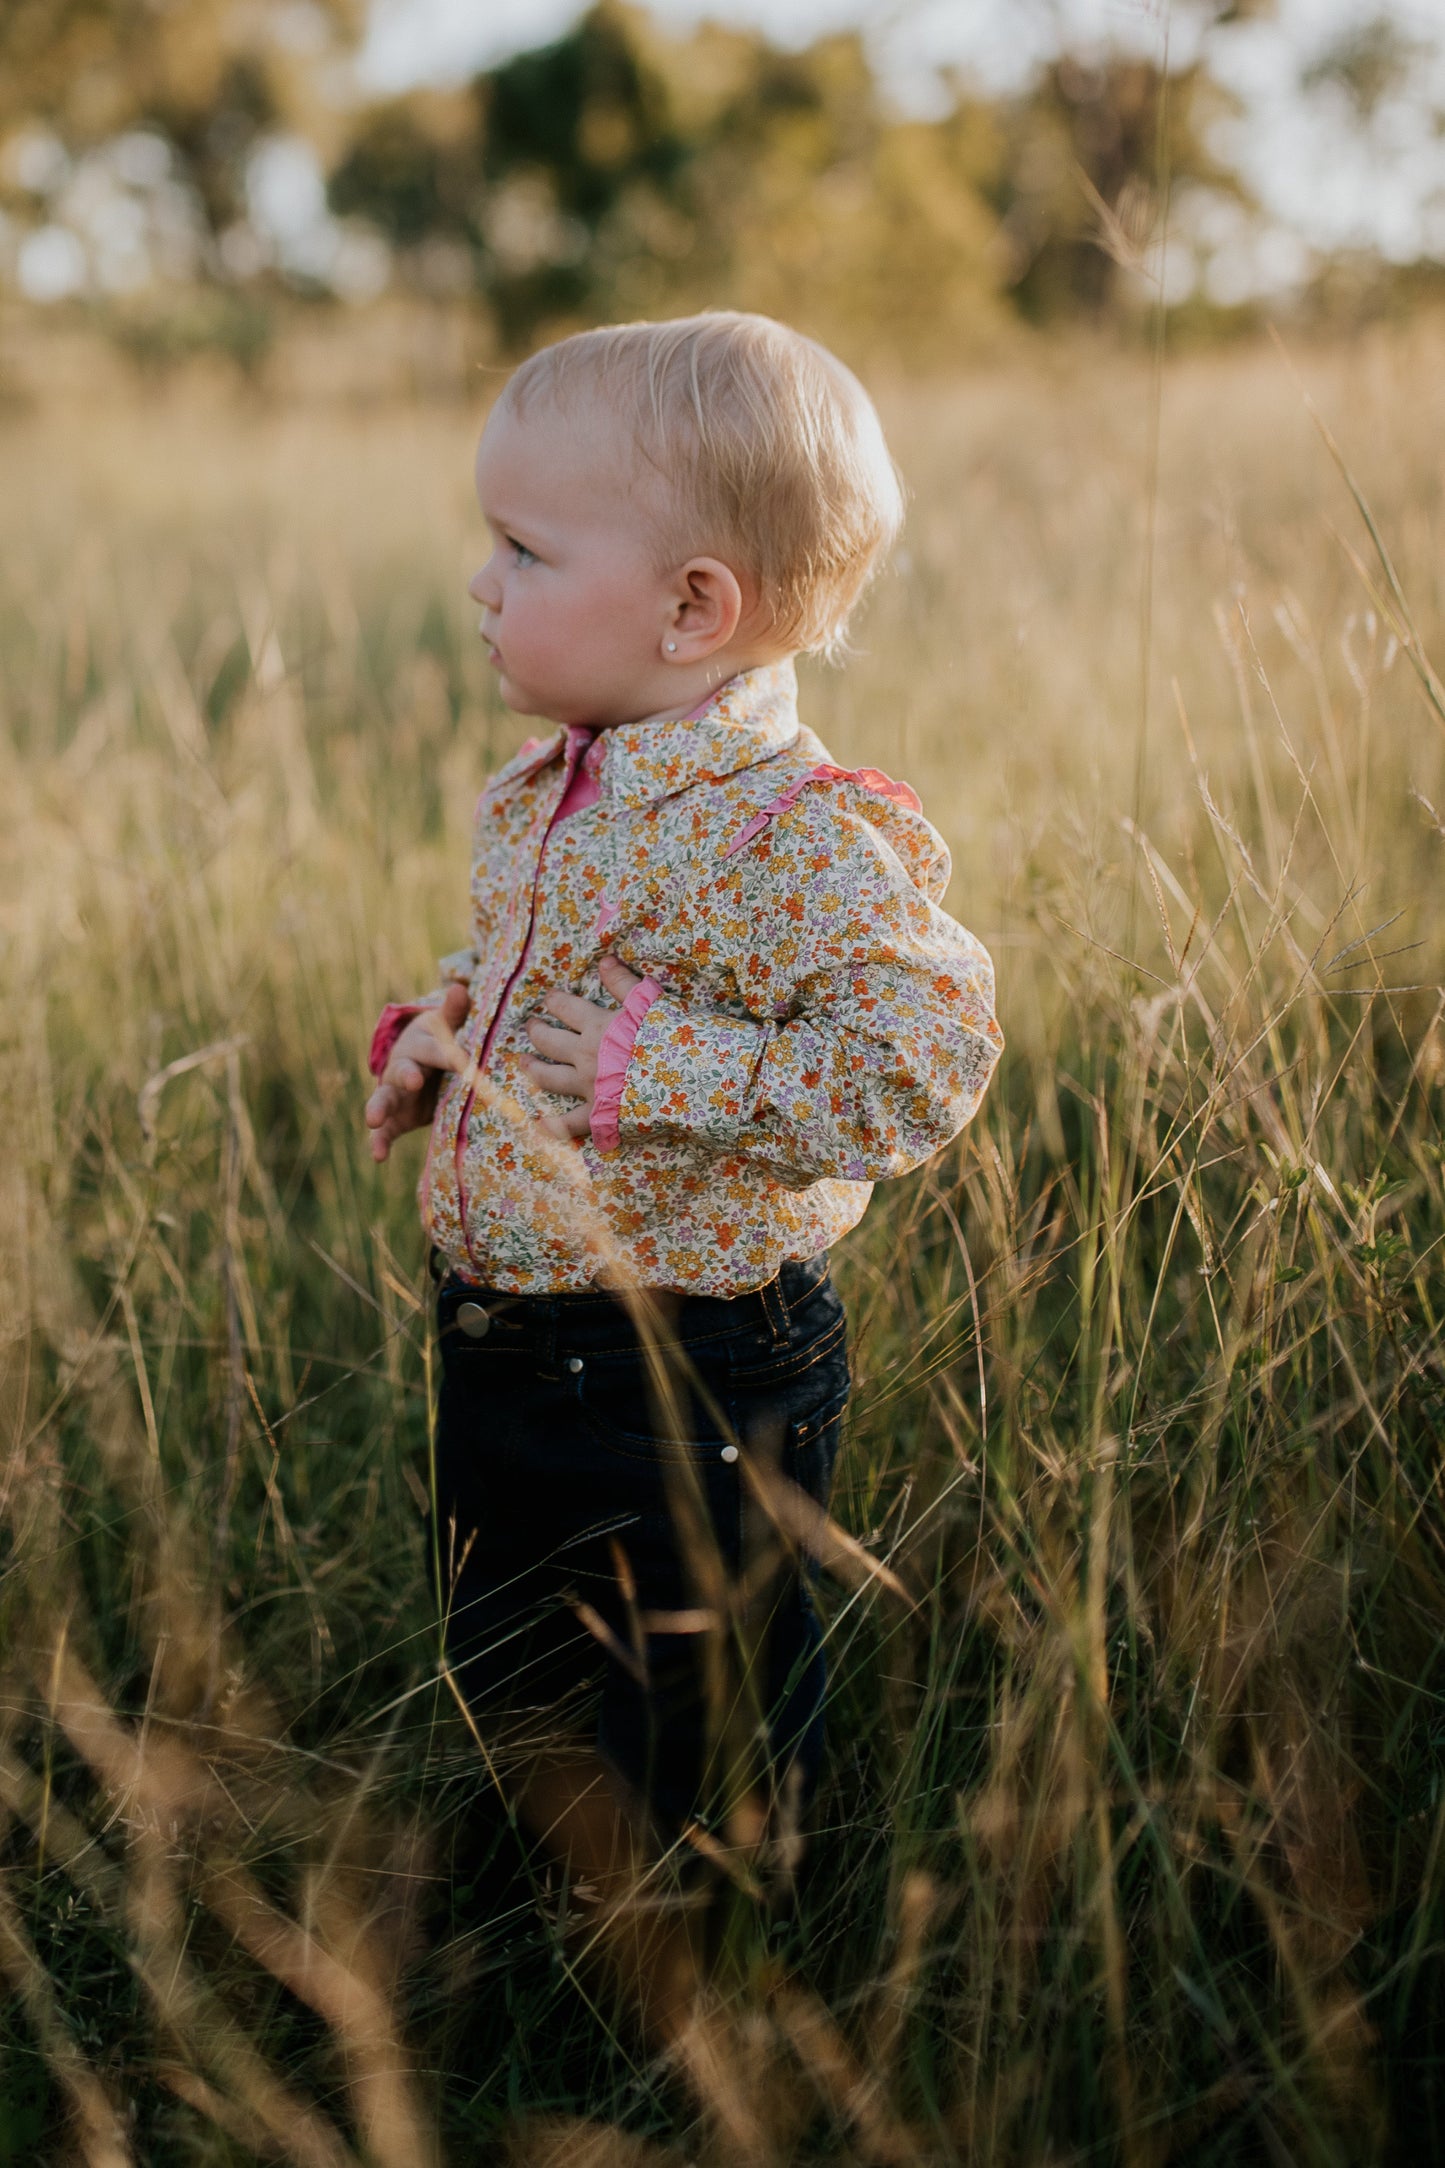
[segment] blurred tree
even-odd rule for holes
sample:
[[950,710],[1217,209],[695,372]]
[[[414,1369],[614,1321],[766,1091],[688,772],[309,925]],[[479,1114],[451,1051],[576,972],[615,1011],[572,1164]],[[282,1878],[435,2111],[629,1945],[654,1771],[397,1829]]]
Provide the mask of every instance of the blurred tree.
[[1331,87],[1343,95],[1358,122],[1370,123],[1382,104],[1408,87],[1427,49],[1396,20],[1384,15],[1348,28],[1335,38],[1301,71],[1300,82],[1306,92]]
[[714,31],[708,57],[691,46],[662,56],[678,108],[691,100],[688,193],[695,238],[681,269],[696,298],[712,297],[788,316],[848,344],[880,337],[917,352],[955,348],[998,320],[994,222],[979,186],[998,149],[984,116],[954,116],[946,123],[901,120],[886,109],[858,35],[827,37],[803,53],[782,53],[756,40]]
[[524,343],[542,322],[606,307],[620,226],[643,204],[663,213],[681,188],[689,150],[673,124],[667,87],[649,60],[646,26],[630,9],[603,0],[563,40],[524,54],[478,78],[467,101],[412,97],[382,105],[366,116],[331,179],[330,202],[339,213],[363,215],[413,258],[423,284],[438,263],[436,242],[467,250],[476,284],[486,294],[506,344]]
[[846,340],[885,330],[888,339],[955,344],[997,318],[997,253],[979,179],[999,152],[995,131],[978,111],[944,123],[902,122],[887,113],[858,36],[829,37],[802,53],[783,53],[755,35],[708,25],[684,40],[667,36],[638,9],[601,0],[567,37],[477,79],[469,130],[452,107],[410,97],[368,114],[331,180],[332,208],[367,217],[409,254],[422,279],[437,240],[463,246],[507,346],[529,344],[544,326],[714,302],[774,310]]
[[526,341],[540,322],[609,303],[610,267],[631,222],[629,204],[643,212],[677,201],[687,210],[686,172],[690,148],[677,131],[666,84],[651,59],[646,25],[640,15],[612,0],[600,0],[570,36],[548,48],[519,56],[483,81],[485,170],[495,185],[487,237],[489,289],[505,341]]
[[4,0],[0,7],[0,133],[22,121],[47,125],[70,153],[82,152],[128,131],[153,129],[170,143],[214,230],[240,215],[245,156],[261,134],[279,125],[314,135],[335,126],[313,88],[314,64],[354,43],[362,27],[365,0]]
[[[406,280],[423,292],[476,295],[508,349],[584,321],[726,303],[784,314],[853,351],[868,345],[938,360],[975,345],[1015,310],[1039,319],[1111,310],[1155,261],[1164,194],[1245,196],[1207,146],[1225,99],[1202,62],[1166,73],[1142,59],[1058,57],[1019,96],[990,102],[958,82],[940,118],[905,118],[888,106],[855,32],[784,52],[757,33],[714,23],[677,36],[627,0],[599,0],[562,39],[509,60],[455,93],[420,92],[361,108],[322,92],[325,65],[359,36],[366,0],[0,0],[0,138],[20,119],[52,131],[44,158],[18,161],[30,171],[62,172],[21,208],[21,225],[83,219],[66,194],[64,152],[104,165],[107,143],[132,144],[115,170],[79,178],[143,193],[131,172],[156,167],[159,213],[194,230],[181,282],[199,269],[240,284],[268,268],[316,289],[331,276],[340,228],[303,241],[261,234],[268,176],[279,199],[321,187],[301,137],[329,169],[328,209],[375,229]],[[1371,39],[1321,60],[1353,97],[1387,96],[1398,54]],[[1271,0],[1200,0],[1214,22],[1267,9]],[[354,232],[344,238],[370,248],[366,291],[386,275],[386,254]]]
[[1240,178],[1220,163],[1207,146],[1210,127],[1234,103],[1200,61],[1166,74],[1146,59],[1114,58],[1092,65],[1066,54],[1046,67],[1031,89],[1011,102],[1000,119],[1004,150],[987,191],[999,214],[1009,282],[1019,307],[1034,320],[1079,313],[1098,315],[1118,299],[1121,271],[1144,269],[1159,231],[1165,196],[1202,188],[1247,201]]
[[474,91],[453,96],[421,92],[375,106],[360,117],[328,186],[332,208],[343,215],[362,215],[397,248],[407,253],[437,242],[482,251],[488,189],[482,163],[481,111]]

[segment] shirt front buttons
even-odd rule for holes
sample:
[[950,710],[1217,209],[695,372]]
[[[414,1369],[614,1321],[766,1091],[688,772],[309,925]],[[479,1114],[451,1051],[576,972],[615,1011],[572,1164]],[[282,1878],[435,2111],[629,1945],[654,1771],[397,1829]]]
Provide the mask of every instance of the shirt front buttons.
[[730,1464],[736,1462],[739,1457],[739,1448],[733,1444],[727,1444],[722,1447],[720,1456],[723,1461]]
[[582,1357],[574,1356],[568,1359],[567,1368],[574,1375],[581,1373],[585,1367]]

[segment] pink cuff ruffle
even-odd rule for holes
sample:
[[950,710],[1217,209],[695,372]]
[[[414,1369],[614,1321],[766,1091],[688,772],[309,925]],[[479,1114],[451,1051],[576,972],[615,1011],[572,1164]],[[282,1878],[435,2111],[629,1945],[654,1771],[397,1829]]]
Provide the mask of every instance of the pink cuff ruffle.
[[599,1047],[591,1127],[592,1141],[599,1152],[607,1155],[619,1149],[619,1120],[626,1073],[643,1017],[662,989],[656,981],[647,977],[634,987],[608,1029]]
[[368,1070],[378,1080],[382,1075],[396,1040],[409,1022],[434,1003],[418,1002],[409,1004],[388,1003],[383,1009],[376,1025],[368,1056]]

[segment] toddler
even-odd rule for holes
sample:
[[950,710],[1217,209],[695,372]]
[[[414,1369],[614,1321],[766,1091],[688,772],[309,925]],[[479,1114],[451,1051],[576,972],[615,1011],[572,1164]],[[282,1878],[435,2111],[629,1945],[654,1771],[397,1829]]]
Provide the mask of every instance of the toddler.
[[942,908],[949,854],[906,784],[838,765],[796,715],[795,655],[840,648],[850,611],[901,520],[900,488],[873,407],[852,374],[814,342],[757,315],[715,314],[585,332],[540,352],[513,375],[482,435],[475,477],[492,553],[469,587],[505,703],[551,724],[489,782],[477,806],[469,942],[425,1000],[385,1010],[370,1055],[378,1086],[365,1109],[377,1160],[410,1128],[431,1126],[420,1200],[437,1271],[441,1377],[435,1444],[438,1555],[450,1670],[483,1732],[497,1710],[573,1708],[587,1724],[615,1786],[667,1838],[735,1828],[740,1798],[806,1800],[819,1766],[824,1666],[807,1571],[764,1508],[782,1480],[824,1506],[849,1385],[844,1316],[828,1274],[828,1248],[861,1218],[874,1179],[903,1173],[938,1152],[974,1114],[1000,1049],[988,955]]

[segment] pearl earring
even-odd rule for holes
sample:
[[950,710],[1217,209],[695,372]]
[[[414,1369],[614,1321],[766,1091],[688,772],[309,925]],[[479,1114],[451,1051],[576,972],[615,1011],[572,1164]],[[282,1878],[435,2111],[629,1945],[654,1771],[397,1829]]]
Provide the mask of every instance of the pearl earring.
[[666,652],[670,653],[676,653],[677,649],[677,644],[675,640],[670,640],[666,642]]

